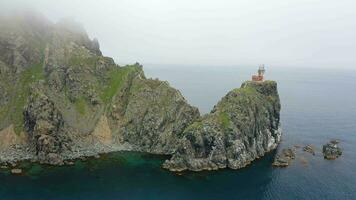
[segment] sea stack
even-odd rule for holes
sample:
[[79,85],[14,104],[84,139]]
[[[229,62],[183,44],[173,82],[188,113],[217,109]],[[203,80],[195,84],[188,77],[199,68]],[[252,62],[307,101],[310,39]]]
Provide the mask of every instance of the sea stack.
[[330,160],[334,160],[343,154],[341,149],[338,145],[339,142],[336,140],[331,140],[331,141],[324,145],[323,146],[323,154],[325,159]]

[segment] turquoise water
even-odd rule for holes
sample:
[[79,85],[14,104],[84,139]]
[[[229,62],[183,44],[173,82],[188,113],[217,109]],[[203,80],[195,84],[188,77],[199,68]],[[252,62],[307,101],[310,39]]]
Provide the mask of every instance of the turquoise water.
[[[77,161],[74,166],[58,167],[48,167],[37,165],[29,165],[23,166],[27,174],[20,176],[12,176],[5,172],[0,173],[0,199],[87,199],[150,199],[154,200],[195,199],[335,199],[356,199],[356,155],[355,151],[356,143],[356,94],[355,90],[356,70],[352,71],[332,69],[316,70],[307,69],[269,68],[266,73],[269,79],[277,80],[279,85],[279,91],[282,103],[282,113],[283,141],[280,147],[298,144],[302,145],[311,144],[317,146],[317,154],[313,156],[298,150],[297,158],[290,167],[283,169],[277,169],[270,166],[275,152],[269,154],[248,167],[238,171],[230,170],[224,170],[209,172],[175,174],[161,169],[160,165],[167,157],[128,152],[115,153],[105,156],[98,160],[90,160],[85,162]],[[198,67],[191,66],[170,68],[147,65],[145,70],[148,77],[158,77],[163,80],[168,80],[172,86],[178,88],[189,101],[200,109],[202,113],[207,113],[217,101],[231,89],[240,86],[242,80],[249,79],[255,68],[249,67],[231,67],[202,69]],[[344,154],[338,159],[334,161],[323,160],[321,153],[321,145],[334,138],[340,139]]]

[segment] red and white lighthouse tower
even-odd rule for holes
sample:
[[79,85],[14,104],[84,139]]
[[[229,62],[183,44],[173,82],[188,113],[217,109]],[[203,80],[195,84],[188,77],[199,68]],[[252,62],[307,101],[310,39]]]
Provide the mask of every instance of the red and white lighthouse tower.
[[264,81],[265,65],[260,65],[258,70],[258,74],[257,75],[253,75],[252,77],[252,81],[260,82]]

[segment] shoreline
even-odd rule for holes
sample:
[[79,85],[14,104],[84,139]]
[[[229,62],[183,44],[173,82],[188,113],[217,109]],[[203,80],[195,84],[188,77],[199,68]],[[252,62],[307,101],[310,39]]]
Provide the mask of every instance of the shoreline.
[[84,147],[79,145],[73,148],[72,151],[66,151],[61,153],[60,155],[63,160],[62,164],[53,164],[41,162],[35,152],[34,148],[27,147],[24,145],[15,145],[9,148],[2,150],[0,154],[0,166],[10,166],[15,167],[18,163],[22,162],[27,161],[34,163],[44,164],[52,166],[60,166],[65,165],[69,162],[74,161],[72,160],[86,159],[90,157],[96,157],[102,154],[106,154],[115,152],[126,151],[135,151],[132,147],[126,144],[120,145],[105,145],[97,143],[96,144]]

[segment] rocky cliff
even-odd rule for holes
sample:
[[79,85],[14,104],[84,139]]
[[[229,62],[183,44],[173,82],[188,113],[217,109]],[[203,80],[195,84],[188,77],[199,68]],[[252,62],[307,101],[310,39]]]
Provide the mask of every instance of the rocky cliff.
[[63,164],[63,160],[115,150],[133,150],[164,154],[171,154],[176,147],[178,134],[199,117],[198,109],[189,105],[179,91],[173,88],[166,82],[146,78],[140,64],[118,66],[111,58],[102,56],[97,39],[91,40],[80,25],[68,20],[53,24],[38,14],[28,13],[18,16],[1,16],[0,23],[0,135],[2,152],[12,152],[11,155],[6,153],[0,155],[0,159],[4,161],[15,158],[19,159],[30,158],[44,163],[55,164]]
[[280,107],[276,82],[245,82],[240,89],[236,89],[227,94],[214,108],[210,114],[201,117],[197,108],[190,106],[178,90],[173,88],[166,82],[146,78],[141,65],[137,63],[132,65],[122,66],[117,65],[112,58],[102,56],[97,39],[90,39],[83,28],[74,22],[66,20],[53,24],[40,15],[29,13],[17,16],[0,16],[0,162],[12,162],[27,159],[49,164],[62,165],[66,160],[108,152],[122,150],[141,151],[151,153],[173,155],[171,159],[165,162],[164,167],[173,170],[194,170],[215,169],[227,167],[235,169],[242,167],[276,147],[280,139],[280,130],[279,115]]
[[276,148],[281,139],[280,118],[280,105],[276,82],[271,81],[257,82],[251,82],[249,81],[242,84],[241,89],[235,89],[227,94],[213,109],[210,114],[205,115],[199,120],[195,122],[185,129],[177,149],[172,158],[164,163],[163,167],[173,171],[194,170],[192,171],[209,170],[214,170],[222,168],[240,169],[266,153]]

